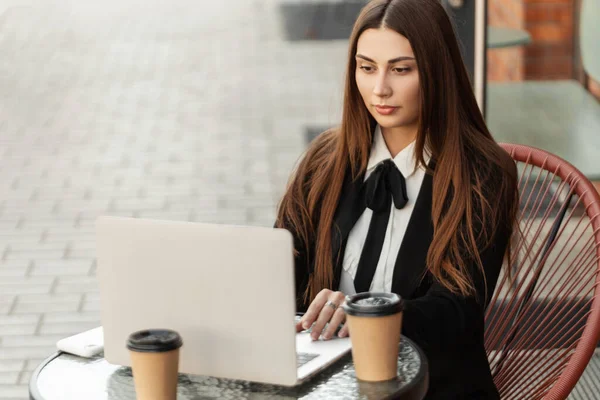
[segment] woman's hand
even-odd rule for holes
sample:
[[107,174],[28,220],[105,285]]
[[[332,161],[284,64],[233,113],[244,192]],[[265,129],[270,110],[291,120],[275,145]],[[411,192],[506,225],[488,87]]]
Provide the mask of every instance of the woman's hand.
[[[338,334],[339,338],[348,336],[348,331],[345,313],[341,306],[345,300],[345,296],[341,291],[334,292],[328,289],[323,289],[317,295],[304,315],[297,324],[296,328],[298,332],[312,327],[311,336],[312,340],[316,340],[322,335],[323,339],[328,340],[334,335],[339,325],[344,324]],[[323,330],[328,322],[327,329]]]

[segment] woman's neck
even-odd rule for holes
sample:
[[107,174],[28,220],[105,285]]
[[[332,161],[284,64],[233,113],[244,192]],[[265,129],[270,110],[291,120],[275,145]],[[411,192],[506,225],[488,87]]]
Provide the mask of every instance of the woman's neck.
[[416,139],[417,131],[417,127],[401,127],[385,128],[381,127],[382,135],[389,151],[393,159],[400,152]]

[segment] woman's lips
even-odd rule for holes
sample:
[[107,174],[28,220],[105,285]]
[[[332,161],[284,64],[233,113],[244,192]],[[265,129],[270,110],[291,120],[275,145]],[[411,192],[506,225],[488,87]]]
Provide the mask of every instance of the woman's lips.
[[383,115],[389,115],[396,111],[398,107],[384,106],[375,106],[376,111],[380,114]]

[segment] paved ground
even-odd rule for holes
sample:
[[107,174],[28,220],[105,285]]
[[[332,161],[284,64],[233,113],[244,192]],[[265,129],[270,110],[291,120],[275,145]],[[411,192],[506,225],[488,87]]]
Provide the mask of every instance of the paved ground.
[[275,1],[249,0],[199,2],[190,0],[150,1],[69,2],[68,0],[0,4],[0,399],[26,399],[29,376],[42,359],[53,352],[57,339],[99,325],[99,302],[95,273],[94,219],[99,215],[119,215],[183,220],[272,225],[274,209],[291,168],[304,147],[304,126],[333,124],[338,116],[346,46],[344,42],[290,43],[283,40]]

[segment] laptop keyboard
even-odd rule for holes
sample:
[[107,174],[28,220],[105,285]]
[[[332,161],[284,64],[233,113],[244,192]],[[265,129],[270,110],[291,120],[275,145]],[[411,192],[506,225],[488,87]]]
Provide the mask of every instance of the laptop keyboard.
[[319,356],[319,354],[307,353],[296,353],[297,359],[297,368],[298,368],[312,360]]

